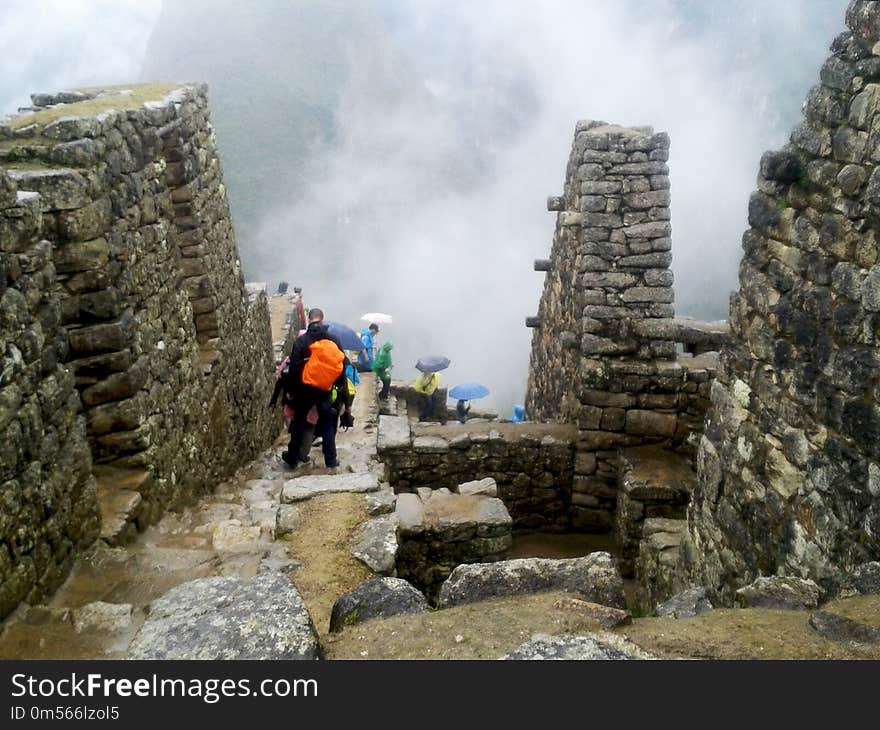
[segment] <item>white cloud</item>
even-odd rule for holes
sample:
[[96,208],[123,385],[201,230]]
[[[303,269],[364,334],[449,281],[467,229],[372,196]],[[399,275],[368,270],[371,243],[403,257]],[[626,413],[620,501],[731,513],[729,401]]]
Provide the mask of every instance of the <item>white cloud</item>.
[[78,86],[125,83],[138,80],[149,36],[161,9],[161,0],[4,0],[0,28],[0,46],[3,50],[3,74],[0,80],[0,115],[14,112],[18,107],[30,104],[29,94],[33,92],[50,92]]

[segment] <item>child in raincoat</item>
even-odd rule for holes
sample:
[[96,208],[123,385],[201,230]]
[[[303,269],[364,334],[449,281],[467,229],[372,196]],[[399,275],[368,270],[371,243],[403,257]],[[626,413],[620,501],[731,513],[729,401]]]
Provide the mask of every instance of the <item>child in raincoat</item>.
[[389,340],[382,345],[373,362],[372,370],[382,382],[383,386],[378,397],[383,400],[387,399],[390,393],[391,378],[390,373],[393,366],[391,358],[391,351],[393,348],[393,343]]

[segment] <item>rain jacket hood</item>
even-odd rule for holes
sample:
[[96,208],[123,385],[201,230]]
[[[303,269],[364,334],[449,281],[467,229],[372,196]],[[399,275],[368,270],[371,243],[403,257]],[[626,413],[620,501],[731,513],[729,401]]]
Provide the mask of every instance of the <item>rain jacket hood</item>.
[[376,355],[373,365],[373,370],[386,369],[392,366],[390,353],[393,348],[393,342],[389,340],[384,343],[383,344]]

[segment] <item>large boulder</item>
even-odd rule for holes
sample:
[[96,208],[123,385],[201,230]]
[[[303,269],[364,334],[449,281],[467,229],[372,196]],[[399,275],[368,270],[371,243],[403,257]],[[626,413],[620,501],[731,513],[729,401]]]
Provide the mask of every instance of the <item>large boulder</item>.
[[772,577],[760,577],[750,584],[736,591],[735,597],[736,605],[745,608],[763,608],[783,610],[805,610],[817,608],[821,594],[821,588],[812,580],[793,577],[774,576]]
[[590,636],[571,636],[567,635],[553,636],[537,634],[516,650],[502,659],[509,660],[638,660],[655,658],[623,638],[609,634]]
[[329,632],[339,632],[346,626],[356,624],[371,618],[392,616],[403,614],[416,614],[429,611],[429,606],[423,594],[404,579],[384,577],[369,580],[338,599],[332,608]]
[[135,637],[129,649],[129,659],[197,659],[202,660],[239,659],[319,659],[319,647],[316,632],[301,596],[285,575],[279,572],[272,571],[259,574],[248,582],[236,577],[216,577],[199,579],[177,586],[152,604],[149,617]]
[[697,587],[685,590],[657,605],[655,612],[658,617],[690,618],[713,609],[713,606],[708,597],[705,588]]
[[848,646],[855,647],[875,645],[880,643],[880,628],[866,624],[826,611],[818,611],[811,614],[809,621],[810,626],[821,636],[829,640]]
[[623,581],[610,554],[601,551],[583,557],[568,559],[527,558],[488,563],[458,565],[441,587],[438,604],[441,608],[502,597],[531,594],[548,591],[560,591],[577,594],[589,601],[622,609],[626,608],[623,590]]

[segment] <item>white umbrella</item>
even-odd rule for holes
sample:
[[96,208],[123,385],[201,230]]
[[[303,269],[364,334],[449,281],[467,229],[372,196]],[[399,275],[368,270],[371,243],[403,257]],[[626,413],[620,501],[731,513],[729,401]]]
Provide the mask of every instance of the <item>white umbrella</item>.
[[365,314],[360,318],[363,321],[380,324],[392,324],[392,315],[375,312]]

